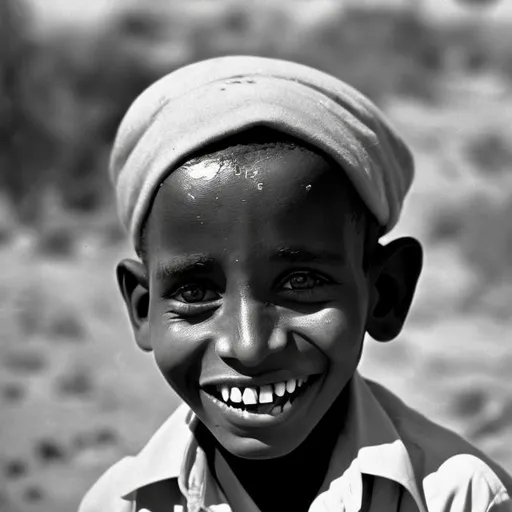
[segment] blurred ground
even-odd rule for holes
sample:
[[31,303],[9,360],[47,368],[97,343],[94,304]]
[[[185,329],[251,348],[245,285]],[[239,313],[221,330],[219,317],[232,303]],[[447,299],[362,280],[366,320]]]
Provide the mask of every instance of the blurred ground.
[[[130,253],[116,224],[110,192],[103,181],[105,157],[116,109],[122,110],[121,96],[106,124],[105,111],[122,81],[118,74],[105,95],[91,93],[91,82],[76,104],[65,79],[52,88],[63,112],[51,118],[55,130],[45,137],[61,149],[48,160],[48,175],[22,154],[15,161],[23,163],[26,181],[4,164],[0,178],[0,456],[0,511],[5,512],[68,512],[76,509],[80,497],[107,466],[122,456],[137,451],[178,402],[156,371],[151,356],[136,350],[115,284],[114,272],[116,261]],[[381,81],[374,81],[378,59],[371,48],[360,51],[367,61],[361,68],[357,59],[346,66],[351,79],[374,96],[413,147],[417,161],[417,177],[400,223],[390,238],[406,234],[418,237],[425,247],[425,268],[409,320],[399,340],[381,345],[368,338],[362,365],[363,373],[389,386],[411,405],[438,421],[462,434],[512,471],[512,171],[512,86],[505,67],[479,63],[469,76],[465,53],[455,51],[439,53],[453,64],[443,64],[432,76],[430,67],[411,68],[398,51],[392,75],[378,67]],[[135,55],[152,49],[154,71],[139,75],[140,83],[124,88],[127,102],[169,55],[178,62],[199,55],[179,43],[191,35],[174,36],[169,47],[169,33],[150,44],[146,38],[149,29],[135,16],[128,23],[129,32],[136,35]],[[245,40],[247,52],[258,53],[248,42],[263,37],[239,14],[215,41],[218,54],[237,46],[237,30],[253,34]],[[311,26],[307,36],[319,47],[303,59],[333,67],[339,42],[332,33],[322,43]],[[271,44],[259,53],[299,55],[289,28],[280,34],[289,41],[288,53]],[[25,170],[35,168],[44,178],[33,188],[34,177]],[[111,77],[108,65],[92,75]],[[94,152],[86,142],[103,127],[102,137],[92,139]],[[42,125],[32,124],[32,141]],[[126,63],[125,76],[131,76],[134,68]],[[37,109],[30,111],[32,120],[40,119]],[[77,124],[86,109],[91,116]],[[76,44],[85,55],[87,44]],[[379,18],[378,27],[390,20]],[[81,71],[91,63],[85,58]],[[201,28],[205,21],[193,21]]]

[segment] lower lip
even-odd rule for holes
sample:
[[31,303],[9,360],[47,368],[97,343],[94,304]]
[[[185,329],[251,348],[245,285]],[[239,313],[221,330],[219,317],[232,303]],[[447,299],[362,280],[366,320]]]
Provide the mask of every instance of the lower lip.
[[303,395],[297,397],[293,402],[289,408],[276,415],[251,413],[243,410],[230,407],[228,405],[202,390],[199,392],[218,408],[220,409],[223,415],[232,423],[246,427],[262,427],[276,425],[286,421],[297,412],[305,407],[310,402],[316,391],[321,383],[322,379],[316,378],[314,383],[312,383]]

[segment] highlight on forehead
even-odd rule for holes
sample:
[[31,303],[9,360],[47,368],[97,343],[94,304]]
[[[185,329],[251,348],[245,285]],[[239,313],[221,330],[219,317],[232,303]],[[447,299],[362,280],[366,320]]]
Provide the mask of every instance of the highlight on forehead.
[[[188,173],[212,173],[212,179],[225,164],[241,171],[244,167],[250,166],[263,155],[268,155],[284,153],[288,151],[300,151],[310,155],[315,155],[327,162],[332,171],[337,173],[344,186],[348,191],[347,197],[351,201],[352,209],[351,221],[356,225],[358,231],[367,230],[370,226],[372,232],[372,236],[378,238],[376,219],[371,214],[343,170],[333,161],[331,157],[312,145],[278,131],[264,127],[255,127],[206,146],[199,152],[194,153],[172,172],[182,170]],[[141,231],[141,256],[144,260],[147,254],[146,239],[147,235],[145,222]]]
[[331,157],[312,145],[282,132],[261,126],[252,128],[204,147],[200,152],[190,156],[179,168],[192,172],[208,172],[208,163],[213,164],[211,168],[212,172],[228,164],[240,170],[251,165],[264,154],[279,154],[288,151],[300,151],[306,154],[315,155],[323,159],[333,171],[337,173],[344,186],[348,191],[347,197],[353,202],[352,219],[355,223],[359,223],[369,212],[345,173]]
[[207,161],[215,162],[221,165],[228,162],[241,166],[253,163],[255,157],[263,152],[276,152],[278,153],[293,150],[313,153],[324,158],[328,157],[317,149],[305,143],[276,130],[263,127],[256,127],[226,138],[202,148],[202,150],[190,156],[180,167],[183,168],[189,168],[199,163]]

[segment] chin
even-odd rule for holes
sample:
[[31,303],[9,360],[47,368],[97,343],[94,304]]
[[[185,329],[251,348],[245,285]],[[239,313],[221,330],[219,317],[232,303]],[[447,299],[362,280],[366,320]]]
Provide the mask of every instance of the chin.
[[229,439],[223,437],[217,437],[218,442],[229,452],[233,455],[240,458],[248,460],[268,460],[283,457],[291,453],[301,444],[300,440],[291,439],[288,437],[285,442],[266,442],[262,440],[249,437],[235,437],[229,436]]

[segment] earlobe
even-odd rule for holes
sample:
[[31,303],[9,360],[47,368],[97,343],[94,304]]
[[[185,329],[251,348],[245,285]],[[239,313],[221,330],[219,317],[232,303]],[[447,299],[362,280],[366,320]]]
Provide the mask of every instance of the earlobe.
[[378,260],[374,265],[374,273],[371,296],[372,298],[367,323],[367,331],[376,340],[385,342],[393,339],[400,333],[407,316],[421,271],[423,262],[423,253],[420,243],[412,238],[400,238],[384,246],[380,246]]
[[118,265],[116,270],[118,285],[121,293],[125,302],[137,345],[144,351],[152,351],[149,327],[149,282],[145,265],[139,261],[128,259],[124,259]]

